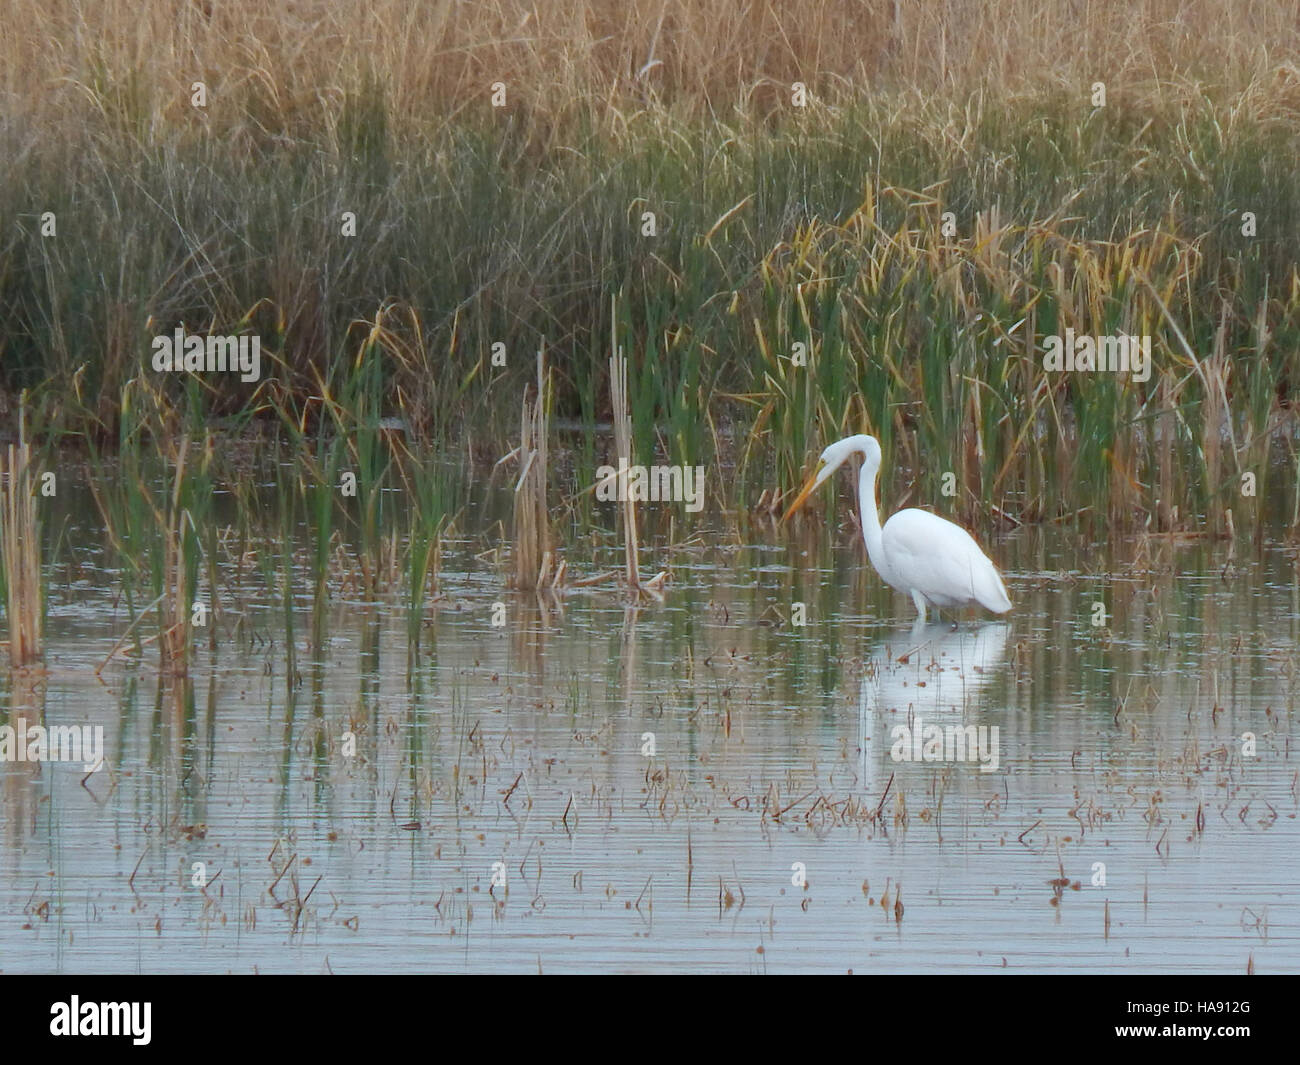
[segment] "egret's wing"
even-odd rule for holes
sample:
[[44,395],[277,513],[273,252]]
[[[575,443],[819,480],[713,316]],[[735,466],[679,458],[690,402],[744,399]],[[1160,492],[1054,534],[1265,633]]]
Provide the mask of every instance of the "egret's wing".
[[1011,603],[997,570],[965,529],[930,512],[916,509],[906,509],[892,516],[883,528],[882,539],[891,570],[908,589],[916,589],[938,607],[954,607],[976,602],[995,613],[1003,613],[1011,609]]

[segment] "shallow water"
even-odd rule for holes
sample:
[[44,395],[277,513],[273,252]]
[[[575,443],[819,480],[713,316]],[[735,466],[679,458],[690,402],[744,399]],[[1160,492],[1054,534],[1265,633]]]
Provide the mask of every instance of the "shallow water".
[[[155,652],[99,667],[128,622],[93,554],[51,585],[47,677],[0,681],[6,719],[104,727],[106,769],[0,762],[0,969],[6,972],[791,971],[1300,971],[1298,777],[1293,751],[1300,587],[1286,548],[1144,540],[1082,546],[1068,533],[1023,531],[990,544],[1017,607],[1005,625],[971,618],[915,630],[910,603],[882,587],[847,529],[786,534],[758,526],[744,536],[699,534],[687,550],[654,555],[673,569],[664,602],[631,609],[613,585],[573,591],[561,605],[510,592],[475,540],[448,546],[438,605],[428,608],[420,660],[408,679],[407,628],[400,606],[334,600],[322,655],[308,647],[309,599],[298,625],[298,675],[289,687],[278,609],[252,594],[226,607],[217,651],[201,648],[186,683],[159,682]],[[899,761],[892,730],[898,725],[985,728],[985,760]],[[805,603],[806,625],[791,624],[793,603]],[[228,634],[238,612],[247,622],[238,640]]]

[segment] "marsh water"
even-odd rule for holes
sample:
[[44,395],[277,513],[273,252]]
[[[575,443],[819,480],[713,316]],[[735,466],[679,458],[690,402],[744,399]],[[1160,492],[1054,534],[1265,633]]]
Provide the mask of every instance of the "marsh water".
[[[881,586],[846,520],[788,531],[749,518],[700,523],[682,543],[648,540],[642,568],[671,572],[662,600],[633,605],[612,581],[545,597],[508,591],[505,564],[486,525],[457,532],[444,547],[438,600],[426,603],[418,658],[412,658],[400,595],[367,603],[346,583],[333,589],[315,647],[306,578],[297,608],[295,673],[288,674],[282,613],[269,594],[226,595],[215,648],[201,640],[186,679],[159,677],[156,652],[111,655],[130,622],[87,498],[74,495],[58,525],[78,562],[50,568],[46,673],[0,680],[4,721],[103,727],[104,767],[88,775],[79,764],[0,762],[0,970],[7,972],[547,972],[1300,971],[1300,849],[1296,704],[1300,592],[1294,552],[1285,543],[1139,537],[1092,544],[1054,526],[983,536],[1017,606],[1005,624],[971,616],[915,628],[911,603]],[[619,566],[613,543],[573,563],[578,576]]]

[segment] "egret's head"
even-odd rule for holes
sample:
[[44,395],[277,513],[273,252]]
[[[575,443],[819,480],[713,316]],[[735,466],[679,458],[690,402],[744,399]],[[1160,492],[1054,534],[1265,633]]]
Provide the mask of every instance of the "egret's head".
[[826,447],[820,455],[817,467],[781,520],[786,520],[801,506],[811,493],[819,487],[852,455],[857,454],[861,456],[865,465],[874,473],[881,465],[881,451],[878,441],[872,436],[861,434],[843,439]]
[[822,453],[820,461],[832,472],[845,462],[852,455],[859,455],[866,466],[873,470],[878,470],[882,460],[881,448],[876,438],[864,433],[846,438],[828,446]]

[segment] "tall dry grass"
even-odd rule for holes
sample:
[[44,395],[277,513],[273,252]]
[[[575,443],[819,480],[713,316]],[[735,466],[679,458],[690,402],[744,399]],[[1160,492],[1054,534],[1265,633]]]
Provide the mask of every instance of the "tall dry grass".
[[[253,141],[312,128],[367,77],[382,81],[391,103],[389,119],[409,128],[454,119],[460,109],[483,103],[493,82],[504,81],[516,108],[553,121],[595,104],[610,121],[625,121],[629,105],[658,99],[696,112],[775,102],[796,79],[829,99],[854,86],[911,85],[933,92],[985,84],[1010,92],[1050,84],[1073,89],[1098,79],[1118,87],[1209,77],[1222,84],[1245,84],[1263,69],[1296,60],[1300,7],[1292,0],[1137,0],[1122,5],[1089,0],[769,0],[578,0],[560,5],[511,0],[478,3],[320,0],[11,0],[0,28],[0,90],[11,118],[20,116],[29,130],[63,121],[77,126],[127,119],[147,138],[175,122],[237,128]],[[188,108],[189,87],[196,79],[209,83],[212,104],[202,117]],[[233,98],[243,103],[237,115],[223,106]]]

